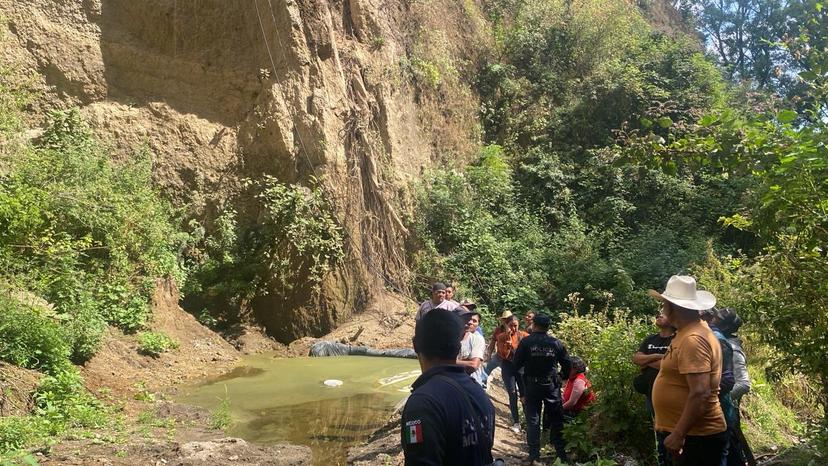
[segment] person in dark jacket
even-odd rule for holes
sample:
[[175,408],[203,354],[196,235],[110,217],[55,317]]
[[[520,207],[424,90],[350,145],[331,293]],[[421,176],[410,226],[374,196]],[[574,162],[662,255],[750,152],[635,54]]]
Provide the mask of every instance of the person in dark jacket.
[[570,363],[566,348],[561,341],[547,334],[551,319],[542,313],[534,317],[532,333],[521,340],[513,358],[515,369],[524,369],[524,384],[526,388],[524,408],[527,421],[527,441],[529,449],[529,463],[539,462],[540,454],[540,413],[542,405],[550,414],[550,436],[558,457],[563,461],[568,462],[562,433],[563,425],[563,413],[561,393],[561,382],[558,371],[560,365],[560,376],[568,377],[570,370]]
[[406,466],[433,465],[460,466],[483,466],[493,463],[491,451],[494,439],[495,419],[494,407],[484,391],[466,372],[464,368],[455,364],[465,330],[460,318],[449,311],[435,308],[417,321],[413,343],[423,373],[412,385],[412,393],[404,406],[401,422],[401,438]]
[[742,466],[746,465],[755,466],[757,463],[741,429],[740,420],[740,401],[743,396],[750,391],[751,386],[746,364],[746,358],[742,347],[742,343],[737,333],[742,324],[742,320],[734,310],[729,308],[717,309],[715,323],[727,339],[733,351],[733,370],[735,383],[730,394],[733,405],[733,415],[732,424],[728,425],[730,443],[728,451],[727,466]]

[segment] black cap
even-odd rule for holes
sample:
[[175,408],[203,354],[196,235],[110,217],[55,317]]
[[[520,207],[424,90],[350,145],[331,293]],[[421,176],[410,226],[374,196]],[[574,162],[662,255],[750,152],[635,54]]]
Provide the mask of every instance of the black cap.
[[539,326],[540,327],[544,327],[548,328],[551,323],[551,321],[550,317],[545,314],[536,314],[536,315],[533,320],[534,324]]
[[442,291],[446,290],[446,285],[440,282],[436,282],[432,284],[431,289],[432,292],[438,291]]

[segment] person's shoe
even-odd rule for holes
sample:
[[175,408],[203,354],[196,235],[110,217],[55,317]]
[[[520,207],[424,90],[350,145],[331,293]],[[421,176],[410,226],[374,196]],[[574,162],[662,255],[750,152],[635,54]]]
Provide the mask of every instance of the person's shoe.
[[519,423],[514,423],[510,428],[510,430],[517,434],[521,432],[521,427]]

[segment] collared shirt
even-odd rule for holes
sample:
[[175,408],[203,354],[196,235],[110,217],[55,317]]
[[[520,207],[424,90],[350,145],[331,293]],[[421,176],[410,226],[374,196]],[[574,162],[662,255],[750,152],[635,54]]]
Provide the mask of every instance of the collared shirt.
[[481,363],[477,370],[469,375],[479,384],[483,385],[483,378],[484,366],[482,363],[485,353],[486,347],[485,338],[476,332],[474,333],[466,333],[461,343],[460,353],[458,355],[458,359],[463,360],[470,360],[476,358],[481,360]]
[[[488,465],[493,462],[491,451],[494,438],[494,426],[495,413],[493,404],[481,387],[465,374],[464,368],[456,365],[446,365],[431,368],[420,376],[412,385],[413,390],[403,410],[401,425],[401,437],[406,466],[423,465],[479,466]],[[447,377],[455,381],[467,396],[443,378]],[[475,411],[470,413],[469,407]]]
[[452,306],[450,302],[445,300],[440,303],[435,305],[430,298],[421,304],[415,316],[415,321],[420,319],[424,316],[430,311],[434,309],[442,309],[451,311],[457,306]]
[[524,368],[524,379],[530,382],[532,378],[549,380],[553,384],[560,384],[557,375],[557,368],[559,364],[562,376],[567,377],[571,366],[566,348],[560,340],[549,335],[545,332],[534,332],[521,340],[513,358],[513,362],[517,369]]

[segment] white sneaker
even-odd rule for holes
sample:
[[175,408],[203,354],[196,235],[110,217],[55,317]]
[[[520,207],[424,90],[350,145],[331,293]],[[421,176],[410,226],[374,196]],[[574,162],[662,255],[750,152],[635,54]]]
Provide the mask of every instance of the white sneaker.
[[520,433],[521,431],[521,427],[519,423],[515,423],[509,428],[515,433]]

